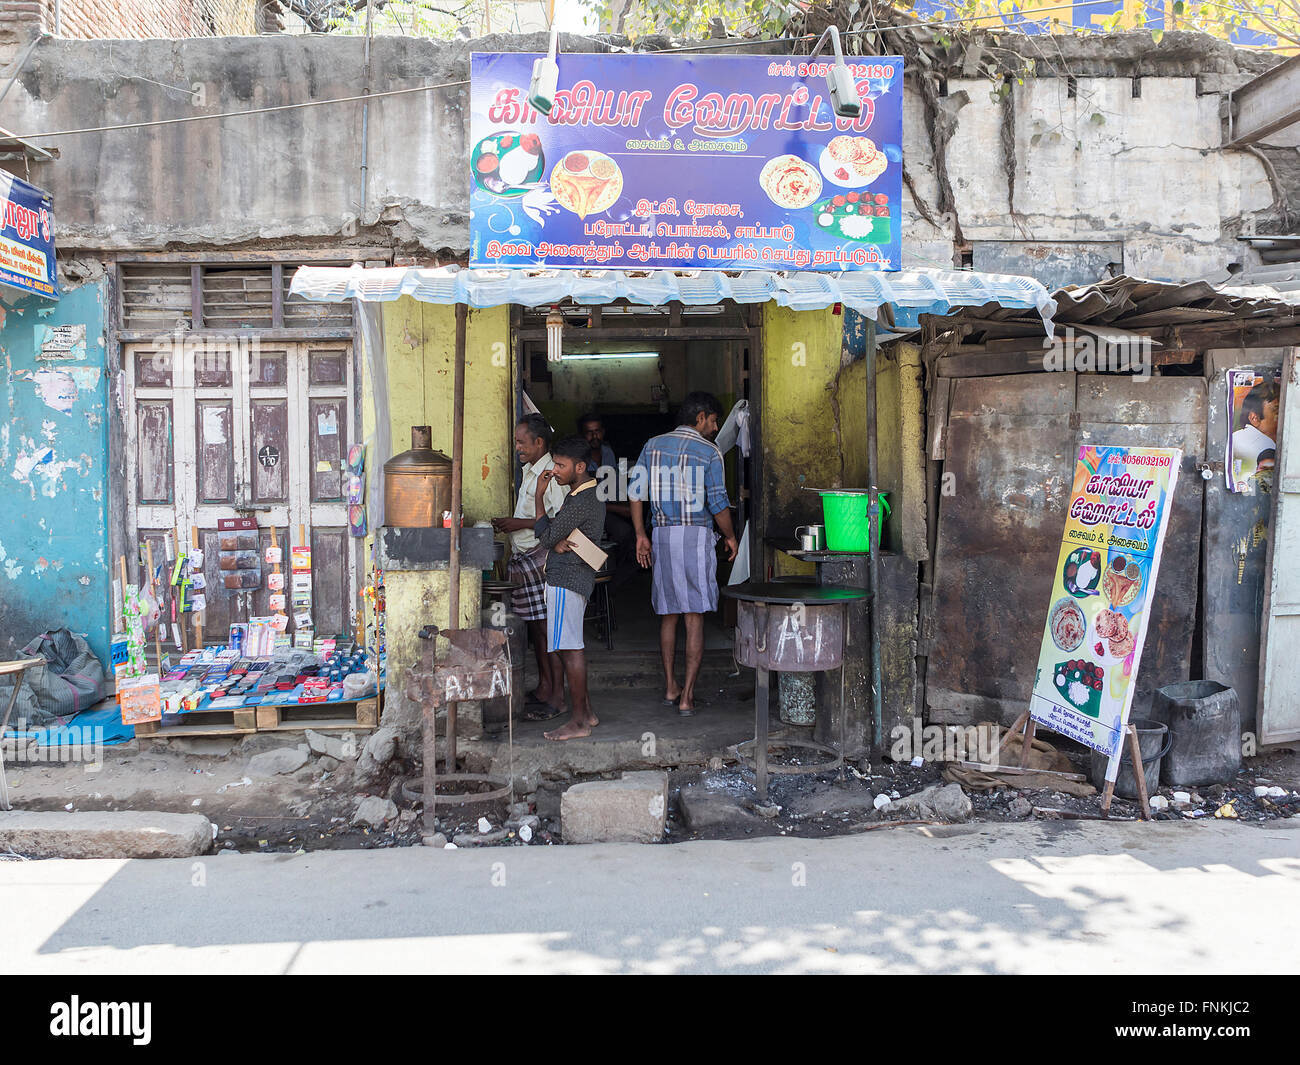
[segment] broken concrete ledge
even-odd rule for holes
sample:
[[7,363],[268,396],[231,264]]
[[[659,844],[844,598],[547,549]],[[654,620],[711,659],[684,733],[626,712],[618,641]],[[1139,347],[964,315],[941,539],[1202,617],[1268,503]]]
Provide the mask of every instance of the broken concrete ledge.
[[59,811],[0,811],[0,851],[8,850],[27,857],[84,859],[95,858],[165,858],[190,857],[207,853],[211,849],[213,837],[211,822],[201,814],[136,811],[92,811],[71,813]]

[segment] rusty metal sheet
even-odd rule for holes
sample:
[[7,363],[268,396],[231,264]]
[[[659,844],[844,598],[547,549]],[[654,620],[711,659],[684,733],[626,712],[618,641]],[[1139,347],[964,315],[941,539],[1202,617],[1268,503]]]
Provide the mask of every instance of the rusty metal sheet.
[[987,717],[1010,723],[1027,704],[1036,666],[1036,652],[1048,604],[1072,478],[1076,434],[1070,425],[1075,403],[1075,374],[1056,373],[953,380],[946,442],[935,569],[935,637],[930,647],[926,681],[926,701],[934,721],[974,722]]
[[935,636],[928,663],[926,701],[934,721],[972,723],[984,717],[1009,722],[1024,708],[1029,696],[1071,485],[1076,448],[1082,444],[1182,447],[1185,459],[1166,536],[1165,553],[1134,702],[1135,716],[1149,707],[1153,688],[1188,678],[1196,602],[1202,491],[1200,478],[1185,471],[1205,454],[1205,388],[1201,378],[1154,378],[1145,381],[1115,376],[1036,374],[954,381],[940,508],[939,543],[935,574]]
[[408,674],[406,695],[422,705],[442,706],[448,703],[491,699],[511,695],[511,666],[506,631],[491,629],[448,629],[437,632],[440,639],[426,639],[422,647],[420,661]]

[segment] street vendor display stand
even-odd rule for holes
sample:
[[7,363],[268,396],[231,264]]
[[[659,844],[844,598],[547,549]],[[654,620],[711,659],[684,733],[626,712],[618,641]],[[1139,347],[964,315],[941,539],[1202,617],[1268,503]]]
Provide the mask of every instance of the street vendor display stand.
[[841,734],[838,748],[806,741],[785,741],[785,746],[807,747],[833,755],[833,761],[811,766],[769,768],[770,671],[809,672],[832,670],[842,667],[845,647],[850,641],[848,605],[870,597],[866,590],[784,582],[748,582],[723,588],[723,594],[737,601],[736,658],[740,665],[755,668],[755,720],[754,757],[757,796],[767,798],[769,772],[798,773],[832,770],[844,765],[844,694],[842,669],[839,715]]

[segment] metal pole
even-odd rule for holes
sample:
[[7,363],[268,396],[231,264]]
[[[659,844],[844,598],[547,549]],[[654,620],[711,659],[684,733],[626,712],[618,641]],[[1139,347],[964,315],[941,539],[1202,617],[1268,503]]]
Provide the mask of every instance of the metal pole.
[[[369,99],[363,101],[362,122],[360,213],[361,217],[359,221],[362,226],[366,224],[364,216],[368,205],[368,119]],[[364,57],[364,95],[368,96],[371,91],[371,55],[373,0],[367,0],[366,11]]]
[[879,504],[877,488],[878,465],[877,452],[876,335],[875,322],[867,320],[867,333],[865,377],[866,383],[866,424],[869,503],[869,533],[868,580],[870,596],[867,612],[871,659],[872,709],[872,733],[870,744],[873,755],[882,748],[883,717],[881,660],[878,615],[881,600],[878,592],[880,532]]
[[[458,303],[456,307],[456,329],[455,336],[453,422],[450,544],[449,557],[449,628],[461,628],[460,593],[461,561],[460,557],[461,527],[465,376],[467,317],[467,305]],[[447,718],[447,770],[453,773],[457,771],[457,750],[456,719],[458,703],[448,703]]]

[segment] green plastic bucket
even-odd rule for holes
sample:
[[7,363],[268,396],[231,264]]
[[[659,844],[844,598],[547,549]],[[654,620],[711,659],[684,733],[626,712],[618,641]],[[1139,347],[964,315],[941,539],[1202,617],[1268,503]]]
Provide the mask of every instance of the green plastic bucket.
[[[870,550],[869,529],[869,495],[864,492],[821,492],[827,549],[831,551],[866,552]],[[881,508],[881,522],[889,517],[890,507],[884,493],[877,493]]]

